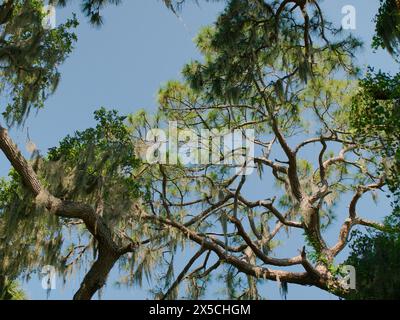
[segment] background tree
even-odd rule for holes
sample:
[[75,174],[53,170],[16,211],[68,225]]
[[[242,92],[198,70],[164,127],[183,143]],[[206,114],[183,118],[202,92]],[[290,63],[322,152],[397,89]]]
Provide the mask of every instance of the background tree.
[[[383,152],[387,161],[382,168],[386,171],[389,177],[389,184],[392,192],[397,193],[399,185],[398,175],[400,156],[400,151],[399,147],[400,139],[400,110],[399,106],[400,92],[400,74],[391,75],[380,70],[376,71],[371,67],[369,67],[367,74],[360,82],[359,90],[353,100],[352,111],[353,115],[351,119],[354,130],[364,138],[376,139],[376,143],[385,146]],[[381,5],[375,19],[376,23],[376,32],[373,43],[373,49],[382,48],[388,51],[397,62],[400,34],[400,5],[398,1],[392,0],[381,0]]]
[[[4,1],[0,8],[0,28],[1,32],[0,43],[1,80],[0,91],[3,116],[9,125],[21,124],[32,108],[37,109],[42,107],[47,96],[56,89],[60,75],[57,68],[65,59],[72,50],[72,46],[76,38],[70,29],[76,26],[77,22],[74,18],[52,30],[44,29],[42,24],[45,12],[41,1]],[[47,236],[53,234],[45,232],[32,234],[28,232],[36,230],[39,225],[46,225],[48,221],[44,218],[40,222],[36,221],[22,225],[15,222],[8,226],[3,219],[3,206],[11,200],[13,194],[22,192],[16,183],[7,184],[3,179],[0,183],[1,192],[0,209],[0,228],[1,232],[0,255],[0,274],[3,279],[0,286],[0,295],[5,291],[4,283],[11,283],[26,266],[28,261],[32,261],[39,257],[38,255],[32,256],[27,253],[32,250],[28,246],[38,240],[38,244]],[[11,226],[15,228],[6,232],[16,233],[13,237],[27,240],[19,250],[21,257],[15,251],[10,257],[7,252],[12,252],[3,230]],[[12,175],[17,176],[15,170]],[[38,235],[42,234],[43,238]]]
[[47,96],[56,90],[60,75],[57,68],[65,59],[72,50],[72,46],[76,39],[75,35],[68,30],[77,25],[77,21],[73,18],[57,28],[50,30],[43,27],[43,20],[46,14],[42,1],[4,1],[0,8],[0,26],[2,31],[0,41],[1,81],[0,92],[2,96],[2,107],[3,115],[9,125],[22,122],[32,108],[41,108]]
[[400,9],[400,5],[399,1],[395,0],[380,0],[380,7],[375,19],[376,27],[376,32],[373,41],[373,48],[382,48],[386,50],[393,55],[397,55],[398,53],[400,36],[400,14],[399,16]]
[[[399,299],[400,280],[398,277],[398,272],[400,265],[399,247],[400,243],[399,233],[370,232],[369,234],[357,233],[353,235],[355,239],[351,246],[352,251],[346,263],[354,266],[357,271],[357,290],[352,292],[348,298],[351,299]],[[399,228],[399,216],[396,212],[386,219],[386,223],[393,228]]]
[[[95,25],[99,26],[103,23],[103,19],[101,13],[104,8],[109,5],[117,5],[121,4],[124,0],[75,0],[75,1],[81,3],[82,12],[88,17],[90,22]],[[162,0],[163,4],[170,10],[175,13],[182,7],[185,2],[193,1],[198,2],[198,0],[191,0],[187,1],[183,0]],[[73,2],[74,0],[48,0],[51,5],[65,6],[69,3]],[[215,2],[222,0],[211,0]],[[209,0],[205,0],[206,2],[211,1]]]

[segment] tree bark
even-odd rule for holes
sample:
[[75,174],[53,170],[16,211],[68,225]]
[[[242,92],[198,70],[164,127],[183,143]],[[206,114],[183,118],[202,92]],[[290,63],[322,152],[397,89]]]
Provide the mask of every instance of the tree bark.
[[106,282],[109,273],[118,259],[119,259],[119,254],[114,253],[110,250],[99,249],[99,254],[97,259],[92,266],[82,282],[80,288],[75,294],[73,298],[75,300],[90,300],[93,296],[99,289],[103,287]]

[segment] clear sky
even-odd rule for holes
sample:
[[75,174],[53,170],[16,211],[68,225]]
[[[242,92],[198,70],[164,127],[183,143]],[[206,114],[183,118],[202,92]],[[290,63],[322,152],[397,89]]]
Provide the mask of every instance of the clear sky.
[[[102,106],[119,110],[123,114],[132,113],[141,108],[153,111],[156,107],[155,96],[160,85],[168,80],[180,78],[180,70],[186,62],[200,57],[192,41],[200,27],[212,23],[223,7],[222,3],[207,3],[200,1],[200,7],[194,4],[186,5],[178,18],[165,8],[159,0],[125,0],[122,5],[115,7],[111,6],[104,10],[104,25],[99,29],[90,26],[80,14],[78,7],[71,6],[66,9],[57,9],[57,22],[63,22],[73,11],[77,13],[81,23],[77,31],[79,40],[75,50],[65,64],[61,67],[62,79],[57,92],[47,101],[45,109],[31,116],[26,123],[25,127],[11,130],[12,136],[24,150],[28,129],[31,138],[44,153],[48,148],[56,145],[60,139],[77,130],[84,129],[94,124],[93,111]],[[357,28],[353,32],[365,41],[365,49],[358,54],[359,64],[363,66],[370,65],[392,72],[398,72],[398,67],[390,56],[383,52],[372,54],[369,48],[374,28],[372,21],[378,7],[379,1],[367,0],[324,1],[323,8],[335,25],[341,23],[343,6],[352,5],[357,9]],[[117,270],[113,270],[102,297],[108,299],[141,299],[150,297],[147,288],[118,288],[113,284],[118,278]],[[334,297],[318,289],[290,285],[288,299],[334,299]],[[77,288],[83,274],[79,274],[64,287],[58,280],[58,288],[51,293],[50,299],[70,299]],[[41,288],[40,281],[35,278],[23,285],[31,299],[46,299],[46,292]],[[367,201],[359,207],[372,214],[378,210],[387,213],[391,210],[386,202],[381,202],[378,207]],[[271,282],[263,290],[269,299],[280,299],[276,284]],[[5,176],[10,166],[1,153],[0,158],[0,175]],[[217,290],[221,284],[216,283],[210,291],[207,298],[218,298]],[[288,244],[284,250],[292,252],[298,247]],[[337,229],[332,229],[332,235],[337,235]],[[254,188],[251,192],[256,194],[260,192]]]

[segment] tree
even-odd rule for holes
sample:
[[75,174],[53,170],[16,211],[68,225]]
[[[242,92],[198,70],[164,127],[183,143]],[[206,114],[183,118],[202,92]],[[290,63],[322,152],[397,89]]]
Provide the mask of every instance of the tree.
[[[258,285],[265,280],[278,281],[285,292],[288,283],[315,286],[343,297],[351,293],[340,279],[341,269],[333,261],[347,244],[351,228],[360,225],[385,231],[391,228],[382,223],[364,219],[357,209],[358,202],[368,193],[378,191],[387,184],[386,174],[382,173],[381,167],[385,160],[384,145],[368,137],[361,139],[350,125],[352,97],[357,93],[357,83],[353,80],[359,72],[351,60],[360,42],[352,37],[340,37],[337,29],[326,20],[317,1],[286,0],[282,1],[231,0],[213,27],[205,28],[198,37],[197,43],[204,60],[188,64],[183,70],[184,82],[171,81],[159,91],[160,111],[154,118],[142,113],[125,118],[112,111],[101,109],[96,113],[97,126],[67,137],[44,157],[39,155],[30,161],[25,160],[4,128],[0,126],[0,148],[13,166],[10,180],[2,183],[3,197],[0,203],[3,233],[17,248],[24,248],[37,259],[56,259],[60,271],[68,270],[68,260],[79,267],[80,258],[92,250],[95,260],[74,298],[88,299],[103,286],[110,271],[117,262],[129,270],[128,283],[135,280],[140,284],[142,276],[153,277],[156,269],[160,269],[159,286],[153,289],[158,298],[176,298],[181,281],[190,282],[189,298],[201,297],[212,275],[222,275],[227,283],[227,292],[230,298],[259,298]],[[214,163],[186,166],[181,162],[148,164],[141,157],[151,145],[146,136],[150,128],[164,128],[168,121],[177,121],[177,134],[189,127],[199,139],[204,129],[216,129],[217,135],[233,129],[255,129],[255,137],[250,139],[257,147],[257,155],[241,166],[254,162],[262,181],[275,181],[276,189],[259,199],[250,199],[246,193],[249,179],[229,163]],[[352,197],[336,243],[332,246],[325,241],[324,233],[338,215],[335,205],[350,193]],[[289,258],[275,257],[280,247],[276,237],[295,230],[303,236],[303,243],[298,246],[298,254]],[[31,230],[42,230],[43,221],[49,225],[36,242],[40,250],[29,251],[32,239],[17,238],[13,228],[7,228],[15,221]],[[178,276],[174,277],[174,256],[189,243],[196,243],[197,249]],[[84,1],[87,14],[97,16],[102,5],[118,1]],[[65,231],[79,235],[68,247],[68,253],[61,259]],[[13,114],[19,108],[10,106],[10,119],[22,120],[28,109]],[[222,160],[231,155],[218,148]],[[344,79],[337,76],[338,70],[346,75]],[[40,253],[41,247],[46,249],[46,256]],[[13,254],[4,250],[6,257]]]
[[[94,250],[100,252],[98,261],[86,277],[81,289],[77,294],[76,298],[89,298],[102,286],[109,271],[119,256],[134,249],[113,241],[114,235],[99,214],[100,209],[94,209],[79,203],[64,202],[59,199],[48,197],[45,189],[36,174],[38,162],[33,163],[25,160],[11,140],[5,128],[0,126],[1,148],[10,161],[15,170],[11,172],[11,181],[1,181],[2,196],[0,210],[1,243],[0,248],[1,265],[0,272],[2,279],[0,292],[4,293],[7,289],[5,284],[14,279],[22,272],[28,275],[40,265],[47,262],[57,266],[60,271],[67,271],[67,259],[80,250],[79,257],[88,249],[84,246],[70,246],[68,255],[62,256],[63,235],[61,235],[70,225],[54,216],[71,218],[77,215],[83,219],[89,231],[99,241]],[[45,99],[56,89],[59,78],[58,67],[72,50],[76,35],[69,30],[77,25],[75,17],[51,31],[43,27],[42,22],[46,14],[42,0],[23,0],[19,1],[7,0],[0,7],[0,23],[2,31],[0,58],[2,65],[0,92],[7,103],[3,115],[9,125],[21,124],[32,108],[38,109],[43,107]],[[93,23],[101,24],[100,9],[108,3],[118,4],[119,1],[82,1],[82,8]],[[40,197],[47,209],[53,208],[54,215],[40,215],[41,212],[31,197]],[[34,221],[27,217],[26,212],[36,213]],[[167,1],[166,5],[173,10],[173,2]],[[67,1],[59,1],[58,5],[66,5]],[[122,243],[123,236],[118,236],[118,241]]]
[[374,142],[375,145],[385,147],[380,149],[386,161],[382,163],[381,170],[387,174],[387,179],[390,190],[397,197],[399,194],[400,183],[398,174],[400,167],[400,110],[399,105],[400,91],[400,73],[393,76],[381,71],[375,72],[371,68],[365,78],[360,81],[360,90],[354,98],[352,104],[352,111],[353,115],[351,121],[354,131],[364,140],[368,139]]
[[[387,184],[393,196],[393,212],[387,219],[386,224],[390,227],[399,229],[398,221],[400,186],[399,172],[400,168],[400,110],[399,106],[400,90],[399,74],[392,75],[370,67],[365,77],[361,80],[359,90],[352,101],[352,110],[351,123],[355,132],[363,141],[368,140],[373,141],[375,146],[384,146],[377,148],[385,160],[380,164],[380,171],[385,173]],[[367,234],[357,233],[353,238],[352,249],[348,262],[357,268],[358,272],[357,277],[358,288],[348,298],[357,299],[397,299],[400,286],[395,270],[399,262],[398,251],[399,233],[371,232]],[[376,33],[373,46],[385,49],[397,60],[399,44],[399,24],[400,10],[398,1],[381,1],[381,7],[376,18]]]
[[[336,31],[323,17],[316,1],[306,5],[298,1],[288,1],[270,4],[251,1],[230,1],[225,11],[219,18],[214,28],[206,28],[198,38],[198,46],[204,56],[203,62],[196,61],[186,66],[184,72],[186,83],[172,82],[160,91],[161,112],[169,120],[178,121],[178,129],[191,128],[200,137],[202,129],[256,128],[254,143],[264,152],[254,159],[263,180],[274,180],[281,189],[268,197],[254,201],[245,196],[246,176],[241,177],[224,166],[206,165],[185,169],[174,175],[169,166],[161,166],[159,179],[165,190],[174,190],[168,198],[163,190],[158,191],[164,208],[146,218],[181,231],[201,247],[215,255],[219,265],[229,264],[228,274],[236,286],[249,276],[243,293],[232,292],[232,297],[258,297],[257,281],[264,279],[315,286],[344,297],[349,293],[340,280],[340,268],[334,265],[334,258],[344,249],[352,226],[360,225],[385,230],[384,224],[363,219],[356,206],[364,194],[381,189],[386,183],[378,168],[382,158],[375,154],[371,141],[360,142],[353,134],[348,122],[350,102],[354,92],[351,77],[357,74],[357,70],[351,63],[353,52],[360,45],[353,37],[329,39]],[[299,248],[299,255],[289,258],[277,258],[273,257],[274,239],[278,232],[298,229],[304,235],[304,243]],[[326,243],[323,233],[335,217],[334,205],[350,192],[354,192],[336,244],[332,246]],[[334,76],[339,68],[347,73],[349,80],[340,80]],[[313,150],[314,160],[306,161],[303,151]],[[205,208],[197,214],[191,205],[201,203]],[[191,199],[184,211],[191,219],[181,212],[183,199]],[[295,272],[283,270],[289,266],[299,266],[303,269]],[[213,219],[222,221],[223,227],[217,230]],[[310,129],[304,119],[311,119],[315,122]],[[319,152],[310,148],[313,144],[321,146]],[[340,150],[337,156],[333,154],[336,148]]]
[[399,44],[400,36],[400,5],[399,1],[395,0],[380,0],[380,7],[375,19],[376,27],[376,32],[373,41],[373,47],[378,48],[380,47],[387,50],[390,54],[394,54],[398,53]]
[[[346,262],[356,268],[357,272],[357,290],[350,294],[349,299],[391,299],[399,299],[400,280],[398,277],[398,272],[400,264],[399,249],[400,238],[398,233],[393,233],[374,232],[367,234],[357,233],[353,235],[355,239],[351,246],[352,251]],[[387,219],[386,223],[392,227],[399,228],[399,214],[395,212]]]
[[42,1],[4,1],[0,8],[0,24],[2,32],[1,38],[0,59],[2,63],[1,82],[0,92],[5,99],[4,116],[9,125],[22,122],[24,118],[32,108],[41,108],[47,96],[56,90],[60,75],[57,68],[66,58],[71,51],[76,38],[69,30],[77,25],[77,21],[73,19],[53,30],[46,30],[42,25],[45,14]]
[[[21,124],[32,108],[38,109],[43,107],[46,97],[56,89],[60,75],[57,68],[65,59],[71,51],[76,36],[69,30],[76,26],[77,22],[74,18],[52,30],[42,28],[42,22],[45,15],[41,1],[4,1],[0,8],[0,20],[1,36],[0,41],[1,81],[0,92],[2,99],[2,105],[3,116],[9,125]],[[12,260],[6,259],[4,248],[7,248],[7,242],[2,233],[2,238],[0,255],[1,259],[0,274],[3,279],[0,286],[0,292],[2,296],[5,289],[4,283],[11,283],[24,267],[24,263],[30,259],[26,254],[23,259]],[[17,190],[5,187],[5,181],[1,181],[0,186],[2,191],[1,200],[1,211],[4,202],[10,199],[11,193]],[[6,228],[1,218],[0,229]],[[31,241],[26,243],[32,243],[34,238],[30,234]],[[17,187],[12,183],[9,187]],[[16,267],[11,272],[10,268]]]

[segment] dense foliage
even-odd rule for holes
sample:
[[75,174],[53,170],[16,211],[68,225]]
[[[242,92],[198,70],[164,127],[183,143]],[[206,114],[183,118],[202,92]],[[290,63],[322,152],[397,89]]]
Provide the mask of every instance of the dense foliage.
[[397,57],[400,41],[400,4],[398,0],[380,0],[380,7],[375,19],[376,27],[376,32],[373,41],[373,47],[386,49],[390,53]]
[[[45,155],[36,152],[30,161],[25,160],[11,141],[6,130],[0,126],[0,147],[14,167],[8,178],[0,181],[0,293],[4,298],[15,279],[22,275],[28,277],[43,265],[52,264],[65,279],[87,264],[92,265],[76,294],[75,299],[88,299],[104,285],[111,269],[118,263],[122,275],[121,284],[142,286],[143,275],[153,283],[152,292],[155,298],[203,298],[211,281],[222,281],[224,297],[236,299],[264,299],[259,289],[268,281],[277,281],[284,296],[290,283],[317,287],[342,297],[388,297],[398,285],[377,287],[383,274],[397,267],[398,234],[391,233],[397,226],[393,215],[384,223],[365,219],[357,206],[365,194],[380,192],[387,185],[394,194],[398,191],[399,147],[399,78],[371,70],[362,81],[357,81],[361,71],[354,63],[354,57],[362,42],[327,22],[318,1],[291,1],[230,0],[216,22],[199,33],[195,43],[203,57],[184,66],[182,81],[170,81],[158,91],[159,110],[153,117],[143,111],[125,117],[101,107],[95,114],[96,126],[66,137]],[[76,37],[69,29],[77,25],[75,18],[54,29],[43,29],[43,2],[38,0],[4,1],[0,8],[0,24],[4,32],[0,47],[2,97],[5,101],[4,116],[8,124],[21,123],[33,108],[41,108],[47,96],[54,91],[59,78],[58,67],[70,53]],[[146,136],[152,128],[166,128],[171,120],[176,123],[175,134],[182,134],[188,128],[193,133],[178,142],[179,146],[202,137],[204,129],[211,129],[219,138],[231,130],[254,129],[255,156],[250,161],[257,171],[264,193],[258,199],[250,194],[252,179],[237,172],[245,165],[221,161],[186,165],[176,150],[169,151],[167,157],[177,162],[147,164],[143,156],[159,140]],[[398,43],[396,1],[382,1],[376,20],[377,26],[374,44],[395,53]],[[341,266],[335,259],[348,243],[351,229],[361,225],[380,232],[356,235],[349,260],[360,272],[358,278],[362,286],[355,294],[341,283]],[[101,11],[106,4],[119,4],[119,0],[81,0],[82,8],[93,24],[101,24]],[[332,224],[340,222],[341,226],[337,241],[333,245],[326,241],[326,233]],[[281,258],[281,238],[286,238],[297,251],[293,257]],[[176,258],[191,256],[180,274],[175,274]],[[219,148],[219,160],[240,157],[238,153]],[[174,12],[185,1],[163,1]],[[373,264],[388,259],[392,261],[384,268],[373,269]],[[347,213],[338,212],[338,204],[349,200]],[[365,279],[372,269],[377,274],[371,283]],[[67,5],[69,1],[58,1],[58,5]],[[261,182],[273,183],[267,188]]]
[[[400,299],[400,280],[398,271],[400,267],[400,239],[399,232],[392,233],[382,232],[371,232],[367,234],[357,233],[353,235],[355,240],[351,246],[352,251],[346,263],[355,267],[357,271],[357,289],[347,298],[352,299],[385,299],[396,300]],[[399,214],[394,213],[386,222],[390,227],[399,229]]]

